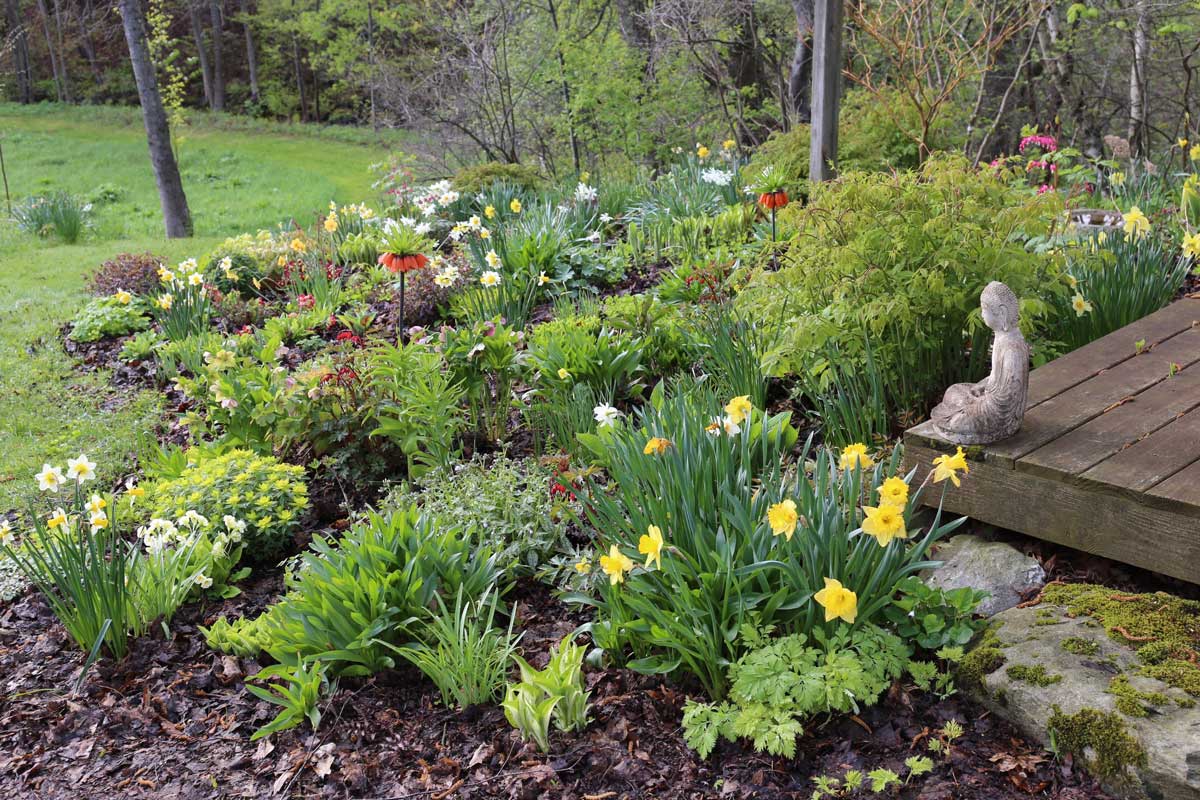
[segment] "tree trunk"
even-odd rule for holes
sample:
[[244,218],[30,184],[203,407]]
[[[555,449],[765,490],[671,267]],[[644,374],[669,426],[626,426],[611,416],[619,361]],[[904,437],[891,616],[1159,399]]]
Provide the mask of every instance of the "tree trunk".
[[54,16],[55,30],[57,42],[58,58],[61,74],[61,82],[65,102],[69,103],[73,102],[73,98],[67,64],[66,53],[63,30],[61,0],[54,0]]
[[843,7],[842,0],[815,0],[812,98],[812,123],[810,143],[810,179],[816,181],[828,180],[834,176],[838,141],[838,123],[841,88],[841,51]]
[[1136,18],[1132,35],[1133,58],[1130,69],[1129,112],[1128,138],[1133,156],[1144,156],[1148,151],[1148,138],[1146,96],[1146,65],[1149,48],[1149,0],[1136,0],[1134,7]]
[[797,25],[796,42],[788,76],[788,104],[793,120],[800,123],[807,123],[811,121],[812,55],[813,19],[813,0],[792,0]]
[[249,0],[241,0],[240,8],[242,13],[246,48],[246,54],[250,85],[251,98],[256,104],[260,98],[258,79],[257,58],[255,44],[251,24],[251,12],[249,6]]
[[93,30],[95,26],[94,17],[94,8],[91,0],[87,0],[76,9],[76,19],[81,33],[80,44],[86,58],[95,83],[98,89],[103,81],[103,73],[100,67],[93,34]]
[[45,0],[37,0],[39,13],[42,19],[43,29],[51,64],[58,102],[65,102],[64,83],[62,77],[58,51],[54,45],[50,24],[50,15]]
[[212,74],[206,46],[204,40],[202,24],[199,8],[193,4],[189,4],[189,12],[192,31],[198,54],[198,59],[201,70],[203,89],[206,104],[211,108],[213,104]]
[[14,56],[14,67],[16,75],[17,97],[21,103],[26,104],[33,102],[33,82],[28,43],[28,38],[19,6],[19,0],[5,0],[5,8],[7,24],[13,38]]
[[301,117],[301,121],[308,121],[308,114],[305,89],[303,79],[300,51],[298,39],[294,33],[292,39],[293,61],[294,70],[299,99]]
[[147,41],[146,23],[139,0],[118,0],[143,116],[150,156],[162,207],[166,235],[170,238],[188,237],[192,235],[192,223],[178,168],[171,145],[169,127]]
[[225,111],[225,81],[223,67],[223,19],[222,8],[220,0],[210,0],[210,12],[212,31],[211,35],[213,52],[212,65],[212,110],[217,111]]

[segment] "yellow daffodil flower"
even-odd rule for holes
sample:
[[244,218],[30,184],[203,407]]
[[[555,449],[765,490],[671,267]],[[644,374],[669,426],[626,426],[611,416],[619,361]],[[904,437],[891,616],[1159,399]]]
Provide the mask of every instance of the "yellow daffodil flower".
[[1189,142],[1187,138],[1177,138],[1177,144],[1180,149],[1187,149]]
[[159,296],[156,302],[159,308],[163,310],[170,310],[173,305],[173,295],[169,293],[164,294]]
[[491,219],[495,218],[496,210],[493,205],[487,205],[484,210],[484,214],[486,218]]
[[132,301],[132,295],[128,291],[122,290],[118,290],[113,296],[114,300],[121,305],[129,305]]
[[1124,185],[1125,179],[1125,173],[1118,171],[1112,173],[1109,177],[1110,182],[1115,186],[1119,187]]
[[748,419],[751,413],[753,407],[748,395],[744,395],[733,398],[724,408],[729,420],[737,426]]
[[664,542],[660,528],[655,525],[649,525],[647,534],[640,536],[638,547],[639,553],[646,555],[645,568],[649,569],[653,562],[661,569],[661,552]]
[[868,456],[866,445],[859,443],[853,443],[843,448],[840,458],[839,465],[839,469],[843,470],[852,470],[858,467],[865,470],[870,468],[875,464],[869,455]]
[[518,198],[513,198],[510,202],[509,206],[511,211],[514,213],[520,213],[522,210],[522,204]]
[[105,513],[103,511],[92,514],[89,521],[92,534],[109,526],[109,519]]
[[86,505],[87,510],[94,515],[102,513],[103,509],[107,507],[107,501],[98,494],[93,494]]
[[857,598],[856,593],[845,588],[838,580],[826,577],[824,581],[825,585],[823,589],[814,594],[814,600],[825,609],[825,622],[840,618],[848,623],[853,624],[857,614]]
[[331,233],[337,231],[339,223],[336,214],[331,213],[324,221],[324,227],[326,231]]
[[558,377],[562,380],[568,380],[571,376],[570,372],[565,368],[559,368],[557,372]]
[[698,158],[703,159],[707,158],[710,153],[710,149],[703,145],[698,145],[696,152]]
[[631,570],[634,565],[631,559],[624,555],[615,544],[610,547],[609,554],[600,556],[600,563],[601,567],[610,580],[610,585],[615,585],[623,582],[625,573]]
[[949,479],[955,487],[961,486],[961,481],[958,475],[959,470],[965,474],[969,473],[969,467],[962,447],[958,447],[954,456],[943,455],[934,459],[933,464],[935,468],[932,482],[937,483]]
[[732,150],[736,145],[735,139],[727,139],[722,142],[722,149],[726,151]]
[[538,284],[540,286],[550,282],[551,280],[544,271],[539,273]]
[[1185,256],[1195,259],[1200,259],[1200,232],[1190,234],[1185,232],[1183,236],[1182,249]]
[[890,505],[902,508],[906,505],[907,501],[909,488],[907,483],[901,478],[893,476],[886,479],[878,488],[881,504]]
[[1190,160],[1196,161],[1200,161],[1200,143],[1192,145],[1189,151],[1189,156]]
[[574,566],[576,572],[582,575],[590,574],[591,569],[591,563],[585,558],[581,558]]
[[55,509],[52,515],[47,519],[47,527],[53,530],[67,525],[67,517],[65,512],[61,507]]
[[1148,219],[1138,206],[1134,205],[1124,215],[1124,223],[1123,227],[1126,241],[1136,238],[1140,239],[1150,232],[1150,223]]
[[644,448],[644,454],[648,455],[653,454],[658,455],[662,455],[673,445],[669,440],[661,437],[651,437],[647,442]]
[[882,504],[877,507],[864,506],[865,518],[863,522],[862,529],[865,534],[872,536],[878,541],[879,545],[885,547],[894,539],[906,539],[908,535],[905,525],[902,507],[886,504]]
[[768,507],[767,519],[774,536],[784,535],[788,542],[793,536],[799,519],[795,502],[789,498]]

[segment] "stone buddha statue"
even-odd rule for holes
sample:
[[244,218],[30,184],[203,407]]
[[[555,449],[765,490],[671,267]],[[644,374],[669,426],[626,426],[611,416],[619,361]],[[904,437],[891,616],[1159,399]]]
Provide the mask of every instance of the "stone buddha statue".
[[1019,305],[1016,295],[1005,284],[993,281],[981,292],[981,307],[983,320],[995,333],[992,347],[991,372],[987,378],[977,383],[955,384],[947,389],[941,403],[932,410],[931,417],[936,432],[951,443],[966,445],[991,443],[1014,435],[1020,428],[1027,402],[1029,367],[1029,347],[1019,329]]

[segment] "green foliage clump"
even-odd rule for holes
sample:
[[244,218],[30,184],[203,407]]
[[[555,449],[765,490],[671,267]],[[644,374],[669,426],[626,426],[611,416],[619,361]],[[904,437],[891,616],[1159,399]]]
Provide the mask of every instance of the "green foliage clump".
[[210,626],[200,628],[207,645],[215,650],[245,658],[257,657],[271,642],[261,626],[262,616],[254,618],[240,618],[231,623],[225,616],[221,616]]
[[533,739],[544,752],[549,750],[549,727],[552,719],[560,731],[580,731],[587,726],[590,692],[585,690],[582,667],[585,648],[572,642],[569,637],[551,650],[547,666],[544,670],[537,670],[519,656],[514,656],[520,667],[521,681],[509,685],[502,707],[509,723],[520,732],[525,739]]
[[304,468],[283,463],[271,456],[255,454],[244,450],[232,450],[218,455],[196,452],[196,462],[188,466],[178,475],[157,481],[147,488],[147,506],[151,516],[174,519],[191,509],[214,520],[229,514],[248,523],[244,535],[246,558],[259,562],[277,558],[287,547],[308,502],[307,486],[304,480]]
[[1062,200],[1049,193],[1036,197],[970,165],[959,156],[932,157],[919,171],[894,174],[853,173],[815,187],[809,203],[801,209],[795,203],[780,213],[780,238],[788,245],[780,270],[755,274],[737,300],[744,313],[780,325],[765,364],[776,374],[804,374],[829,347],[835,345],[843,362],[860,366],[866,362],[866,340],[886,382],[885,391],[892,411],[922,410],[949,384],[985,375],[991,332],[983,323],[979,308],[979,293],[992,280],[1004,281],[1020,299],[1023,330],[1033,347],[1035,364],[1049,356],[1047,341],[1053,341],[1048,296],[1068,290],[1059,277],[1061,257],[1028,249],[1026,243],[1051,231],[1061,213]]
[[819,636],[813,643],[802,633],[775,639],[745,654],[729,669],[731,685],[729,700],[718,705],[689,702],[683,713],[684,740],[705,759],[711,753],[719,735],[732,741],[748,737],[757,751],[794,758],[796,737],[803,732],[801,720],[818,713],[859,711],[861,707],[873,705],[892,680],[902,674],[910,651],[901,639],[875,626],[866,625],[825,640]]
[[988,595],[984,592],[967,587],[949,590],[931,587],[915,575],[902,580],[898,587],[899,597],[883,612],[897,634],[927,650],[934,651],[946,646],[965,645],[984,624],[973,617],[974,608]]
[[1107,692],[1115,696],[1117,710],[1131,717],[1148,717],[1150,712],[1147,706],[1163,706],[1171,702],[1171,698],[1163,693],[1141,691],[1133,687],[1127,675],[1117,675],[1111,679]]
[[1040,687],[1044,687],[1061,682],[1062,674],[1049,674],[1044,665],[1013,664],[1007,668],[1006,673],[1010,679],[1027,683]]
[[[1102,777],[1113,778],[1121,776],[1129,766],[1142,767],[1147,764],[1147,755],[1140,742],[1128,733],[1124,722],[1118,714],[1105,712],[1092,708],[1084,708],[1075,714],[1065,715],[1059,706],[1055,705],[1047,726],[1059,748],[1087,762],[1089,767]],[[1095,755],[1090,758],[1084,754],[1089,751]]]
[[533,459],[520,460],[498,455],[488,460],[480,457],[453,467],[433,469],[421,478],[419,492],[403,486],[393,490],[382,504],[383,508],[406,508],[415,503],[427,514],[462,529],[495,554],[497,565],[514,576],[531,574],[566,546],[564,510],[557,506],[549,491],[552,482],[550,473]]
[[535,192],[542,188],[544,181],[535,168],[522,164],[491,161],[476,165],[464,167],[457,172],[452,181],[454,186],[458,191],[468,194],[476,194],[489,189],[497,182],[508,183],[528,192]]
[[333,674],[362,677],[396,665],[391,655],[395,647],[422,639],[429,614],[440,596],[461,591],[464,598],[481,598],[496,579],[496,559],[468,533],[411,509],[371,515],[353,526],[338,540],[315,537],[310,550],[301,555],[297,569],[288,575],[285,596],[254,621],[238,620],[231,631],[222,630],[219,635],[248,648],[257,644],[277,661],[292,665],[305,661],[328,661]]
[[112,296],[92,300],[78,313],[72,323],[72,330],[70,336],[76,342],[87,343],[146,329],[150,325],[144,304],[135,298],[124,304]]

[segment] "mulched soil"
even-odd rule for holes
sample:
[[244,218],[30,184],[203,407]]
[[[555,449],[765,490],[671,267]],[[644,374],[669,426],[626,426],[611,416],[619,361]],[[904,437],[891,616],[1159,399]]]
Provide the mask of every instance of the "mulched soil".
[[[304,726],[252,744],[249,735],[274,713],[243,690],[243,680],[264,665],[208,650],[197,627],[222,615],[256,614],[282,591],[277,573],[250,578],[239,597],[214,605],[185,607],[173,621],[171,637],[143,636],[123,664],[103,659],[71,694],[83,660],[41,599],[30,592],[0,610],[0,798],[204,798],[233,797],[484,798],[809,798],[814,776],[885,767],[903,773],[903,759],[924,752],[927,737],[951,718],[962,722],[967,732],[935,770],[893,796],[929,800],[1044,797],[1071,800],[1107,797],[1068,761],[1060,764],[1005,723],[958,695],[941,701],[928,694],[910,694],[897,684],[882,703],[859,716],[813,721],[795,759],[775,758],[724,742],[706,763],[685,747],[679,728],[685,689],[622,669],[587,670],[593,721],[581,735],[553,734],[549,755],[523,744],[495,705],[456,711],[440,707],[435,687],[410,667],[387,671],[368,679],[344,679],[327,704],[317,733]],[[524,583],[512,592],[525,656],[541,667],[548,647],[585,619],[556,600],[538,583]]]

